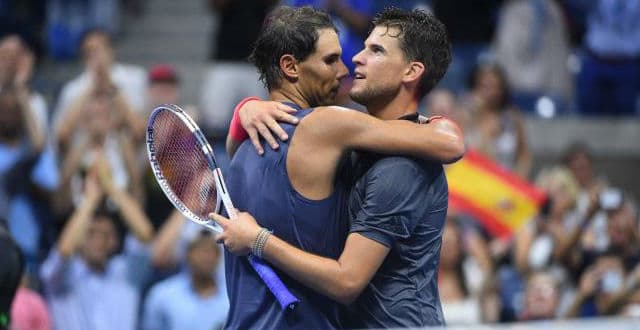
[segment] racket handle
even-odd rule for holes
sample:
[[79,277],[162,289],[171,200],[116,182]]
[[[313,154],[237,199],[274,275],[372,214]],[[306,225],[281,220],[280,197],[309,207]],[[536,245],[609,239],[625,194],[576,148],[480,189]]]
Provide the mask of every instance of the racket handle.
[[287,309],[292,310],[294,309],[299,301],[289,290],[271,267],[265,263],[263,260],[252,255],[249,255],[248,258],[250,263],[254,269],[259,275],[267,286],[277,299],[283,310]]

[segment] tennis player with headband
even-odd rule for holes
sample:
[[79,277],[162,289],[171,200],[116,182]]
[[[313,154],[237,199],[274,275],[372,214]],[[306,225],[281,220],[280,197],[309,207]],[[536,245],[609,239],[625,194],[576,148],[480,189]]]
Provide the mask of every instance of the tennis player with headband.
[[[253,213],[263,226],[272,230],[274,235],[256,226],[244,251],[262,255],[287,273],[280,276],[301,302],[295,311],[284,314],[257,276],[243,259],[235,257],[226,252],[226,270],[230,309],[226,328],[335,328],[349,325],[341,322],[338,304],[326,298],[334,295],[316,293],[303,285],[322,291],[322,286],[331,284],[321,264],[313,262],[323,257],[335,263],[342,252],[349,228],[346,206],[350,182],[342,176],[350,167],[339,166],[340,161],[349,162],[344,156],[351,149],[363,149],[386,153],[401,153],[448,162],[458,159],[464,150],[461,134],[454,126],[443,121],[428,125],[419,125],[405,121],[384,121],[349,109],[322,106],[333,102],[341,79],[347,75],[346,69],[340,59],[341,52],[335,28],[326,14],[307,7],[299,8],[281,7],[273,13],[256,43],[252,56],[270,92],[270,99],[285,102],[297,109],[298,126],[284,125],[283,129],[292,139],[278,150],[268,150],[261,156],[256,153],[248,140],[240,146],[227,173],[227,187],[238,208]],[[354,91],[358,90],[376,115],[383,119],[397,118],[403,115],[416,113],[418,98],[417,90],[429,90],[442,76],[450,58],[447,42],[444,69],[426,68],[422,62],[406,59],[380,39],[379,44],[371,44],[361,53],[363,61],[367,59],[392,57],[396,60],[386,62],[396,66],[386,68],[394,74],[378,74],[380,86],[367,86],[376,73],[363,70],[358,73]],[[345,252],[353,246],[364,252],[354,257],[363,268],[373,275],[390,248],[361,234],[350,234]],[[236,227],[217,216],[216,221],[229,230],[219,237],[231,251],[238,252],[233,235]],[[313,253],[308,260],[296,260],[303,250]],[[434,71],[422,82],[425,70]],[[435,240],[439,250],[439,231],[436,229]],[[245,219],[237,222],[240,226],[250,224]],[[305,263],[310,269],[298,268],[300,263]],[[416,176],[421,168],[412,166]],[[390,37],[396,31],[389,27]],[[273,257],[281,252],[289,255]],[[425,177],[439,177],[432,173]],[[421,181],[427,187],[430,181]],[[369,283],[370,275],[363,283]]]

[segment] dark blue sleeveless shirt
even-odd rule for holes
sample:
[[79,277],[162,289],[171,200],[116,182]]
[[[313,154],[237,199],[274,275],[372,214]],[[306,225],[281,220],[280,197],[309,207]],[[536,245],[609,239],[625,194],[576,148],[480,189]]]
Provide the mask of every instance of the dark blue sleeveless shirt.
[[[273,150],[264,143],[264,156],[258,155],[248,139],[239,148],[232,160],[225,178],[232,201],[239,210],[251,213],[262,227],[273,230],[273,234],[291,244],[308,252],[322,256],[337,259],[342,252],[348,229],[348,219],[346,212],[347,185],[336,181],[333,193],[323,200],[309,200],[296,192],[289,180],[286,165],[289,143],[281,143],[279,150]],[[225,259],[227,290],[230,303],[230,309],[225,329],[328,329],[340,327],[339,320],[339,304],[309,289],[276,269],[277,273],[288,287],[301,301],[294,311],[283,311],[274,297],[249,264],[245,257],[237,257],[225,251]],[[283,128],[291,138],[295,139],[296,126],[284,124]],[[302,120],[313,109],[299,109],[295,116]]]

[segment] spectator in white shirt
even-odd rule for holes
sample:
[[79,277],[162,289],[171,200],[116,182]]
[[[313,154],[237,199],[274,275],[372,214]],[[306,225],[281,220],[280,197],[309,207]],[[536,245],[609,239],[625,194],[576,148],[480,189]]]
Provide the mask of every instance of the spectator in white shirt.
[[97,29],[86,32],[80,45],[85,67],[84,72],[66,84],[61,91],[54,113],[54,130],[59,125],[63,116],[79,98],[92,88],[92,84],[99,67],[106,66],[111,81],[122,94],[133,110],[140,115],[144,113],[146,102],[147,77],[144,69],[137,66],[119,63],[116,60],[110,33]]

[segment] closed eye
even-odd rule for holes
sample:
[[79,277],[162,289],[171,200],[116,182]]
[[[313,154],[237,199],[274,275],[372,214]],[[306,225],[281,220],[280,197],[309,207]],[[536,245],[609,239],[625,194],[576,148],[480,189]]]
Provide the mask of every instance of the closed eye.
[[340,55],[338,54],[333,54],[324,58],[324,62],[327,64],[333,64],[337,62],[340,58]]

